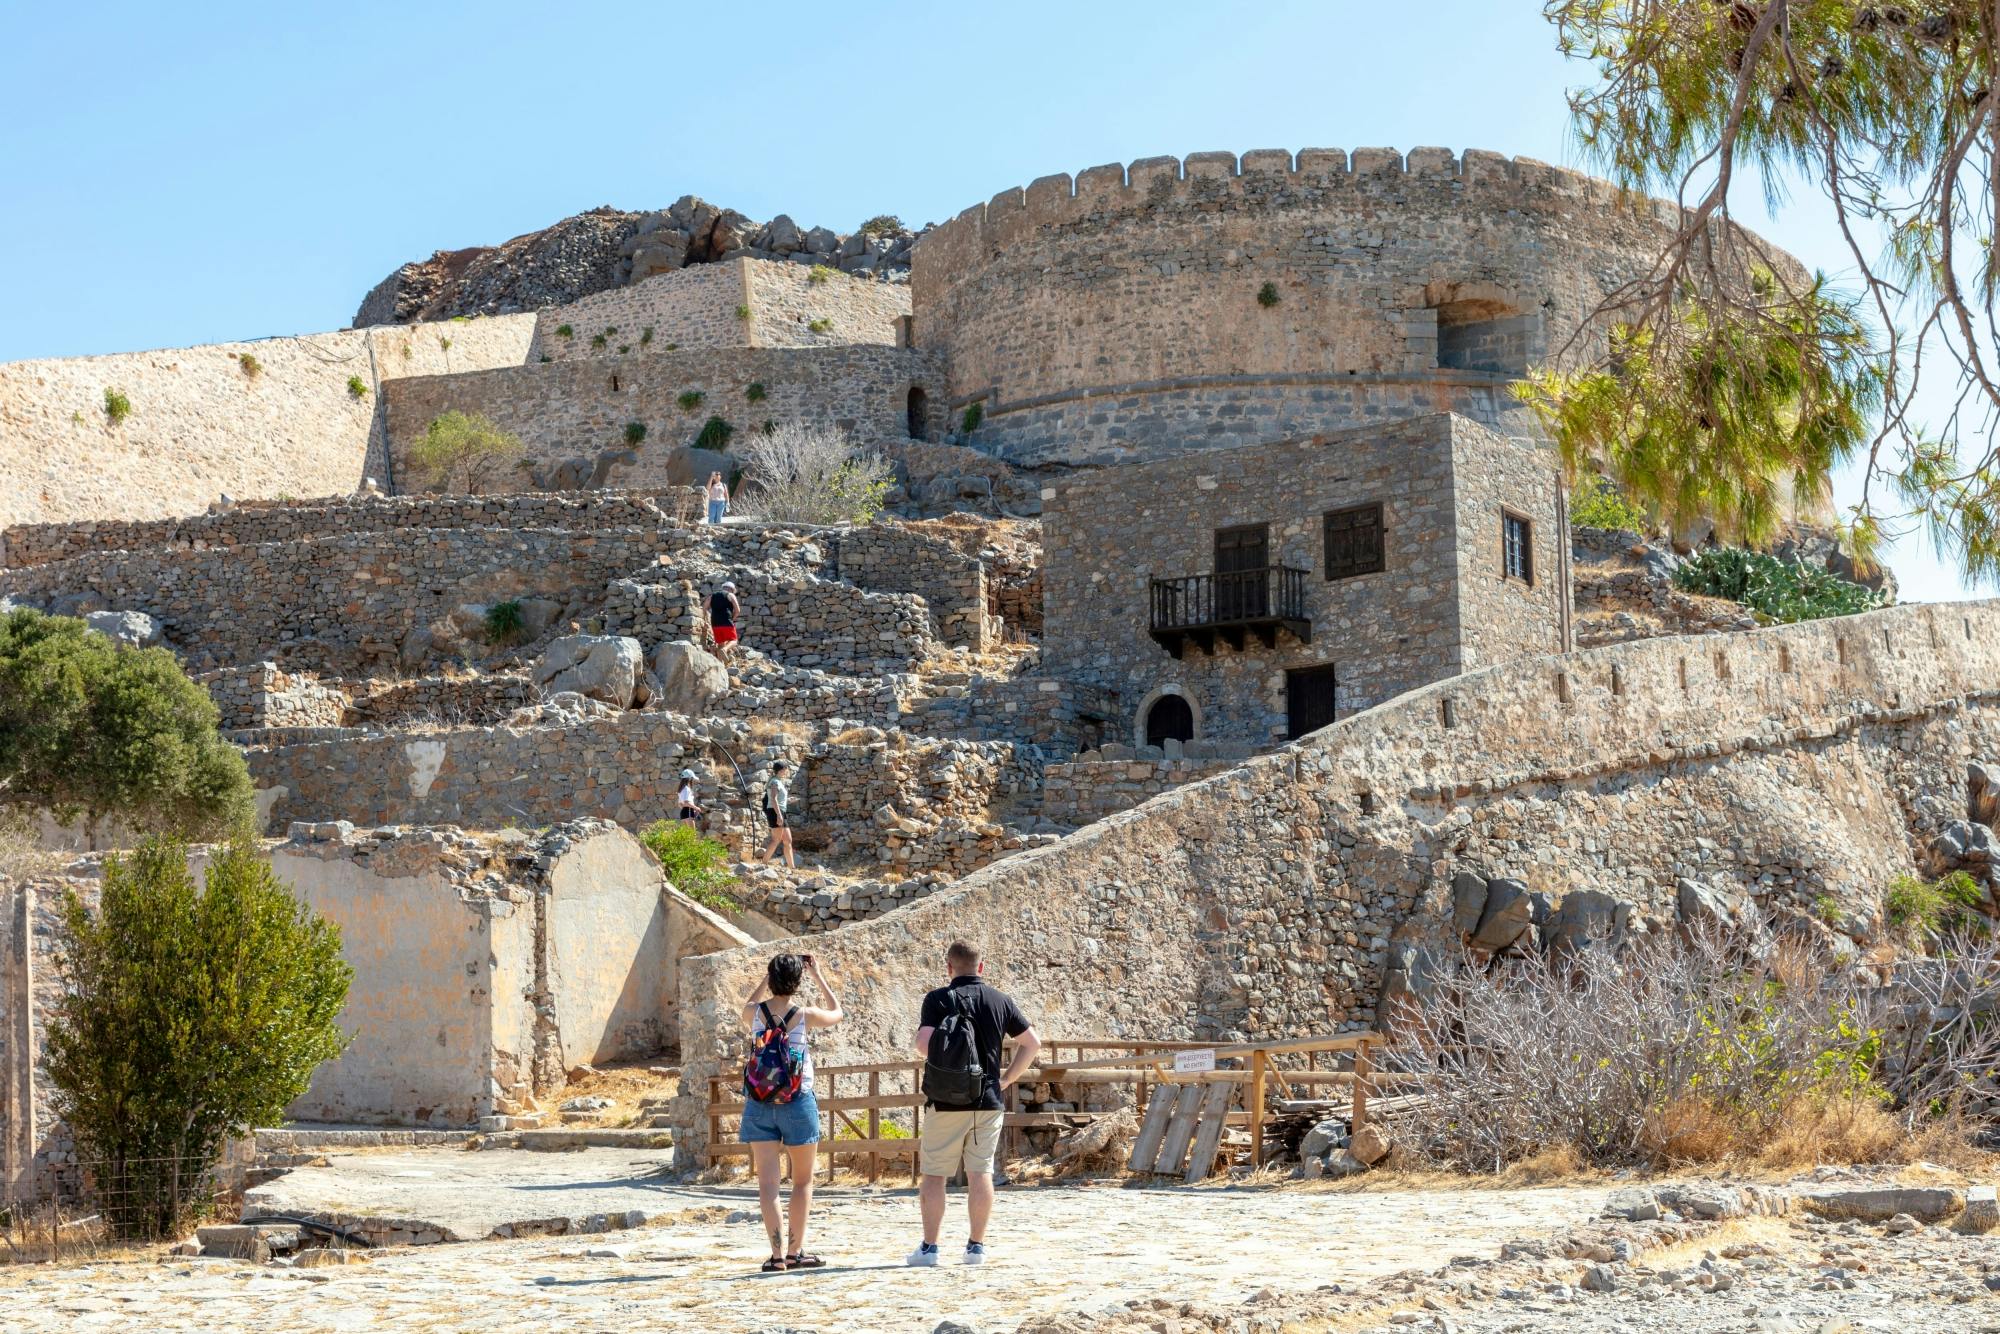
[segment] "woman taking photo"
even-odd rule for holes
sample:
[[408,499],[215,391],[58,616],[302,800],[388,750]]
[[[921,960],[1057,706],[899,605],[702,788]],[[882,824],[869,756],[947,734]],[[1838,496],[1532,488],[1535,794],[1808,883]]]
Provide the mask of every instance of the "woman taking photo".
[[[833,987],[812,954],[782,953],[769,960],[765,976],[742,1005],[742,1017],[752,1036],[744,1078],[745,1105],[738,1138],[750,1146],[759,1188],[760,1207],[771,1250],[764,1272],[823,1267],[825,1261],[804,1251],[821,1116],[813,1089],[813,1064],[806,1032],[840,1023],[844,1013]],[[782,1220],[777,1206],[782,1153],[789,1156],[791,1173],[788,1220]],[[799,1006],[794,999],[807,972],[827,1002],[824,1007]]]

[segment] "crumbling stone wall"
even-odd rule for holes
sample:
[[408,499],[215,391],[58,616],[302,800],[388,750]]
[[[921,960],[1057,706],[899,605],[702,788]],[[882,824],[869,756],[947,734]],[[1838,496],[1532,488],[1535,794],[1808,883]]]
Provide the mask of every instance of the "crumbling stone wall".
[[[1722,886],[1771,911],[1790,912],[1830,894],[1845,927],[1862,933],[1889,877],[1912,866],[1916,842],[1964,812],[1966,763],[2000,748],[2000,602],[1907,607],[1708,640],[1653,639],[1503,664],[1425,687],[1242,766],[1102,820],[1055,846],[1006,857],[947,892],[816,941],[815,948],[843,978],[851,1021],[822,1039],[821,1059],[874,1059],[908,1043],[919,1002],[951,937],[981,938],[989,949],[988,977],[1015,994],[1045,1030],[1118,1036],[1217,1038],[1373,1023],[1382,991],[1412,985],[1425,950],[1452,947],[1456,871],[1520,878],[1555,904],[1589,890],[1626,904],[1630,931],[1672,929],[1680,879]],[[687,1088],[721,1067],[735,1002],[768,948],[691,963],[681,1001]],[[698,1140],[706,1126],[689,1106],[680,1133]]]
[[[387,485],[380,404],[385,386],[401,377],[521,364],[533,321],[521,316],[301,336],[91,357],[43,359],[0,364],[0,524],[158,517],[201,512],[222,493],[240,498],[349,494],[370,474]],[[115,424],[106,413],[105,390],[124,393],[131,415]],[[358,377],[364,393],[350,393],[349,377]],[[241,360],[248,355],[261,368],[253,375]]]
[[309,666],[346,675],[367,675],[369,664],[394,663],[411,636],[462,605],[529,596],[598,602],[608,581],[652,563],[681,539],[662,529],[580,527],[578,531],[484,528],[371,531],[229,548],[97,552],[21,570],[0,571],[0,592],[34,603],[82,593],[111,608],[145,611],[163,622],[168,639],[198,668],[269,659],[289,668]]
[[518,673],[464,674],[341,683],[351,700],[346,719],[356,724],[383,727],[423,723],[490,725],[501,721],[530,701],[531,690],[526,675]]
[[990,616],[984,566],[978,558],[962,555],[952,545],[936,537],[898,525],[885,523],[828,530],[818,535],[825,553],[830,577],[844,579],[871,590],[914,594],[922,598],[929,612],[934,636],[949,645],[963,645],[982,653],[999,641],[999,629]]
[[1422,147],[1405,155],[1390,149],[1263,150],[1151,158],[1043,178],[968,209],[919,240],[912,267],[916,346],[941,352],[949,368],[951,417],[976,400],[985,414],[975,442],[1015,462],[1105,463],[1266,440],[1447,409],[1516,434],[1533,429],[1505,387],[1526,365],[1559,348],[1608,292],[1646,272],[1680,218],[1668,203],[1623,197],[1612,185],[1527,159]]
[[572,494],[525,493],[497,496],[426,494],[396,497],[338,496],[299,501],[246,501],[226,511],[154,520],[90,520],[51,524],[22,524],[0,531],[0,567],[24,567],[62,560],[91,552],[241,547],[358,532],[394,532],[408,529],[484,527],[527,528],[636,528],[671,525],[692,511],[692,489],[670,488],[652,492],[606,491]]
[[668,638],[705,641],[707,603],[724,581],[735,582],[742,610],[736,622],[744,644],[792,666],[847,672],[870,669],[903,670],[929,656],[935,647],[926,604],[910,594],[872,592],[848,583],[805,576],[777,579],[756,567],[687,570],[695,578],[676,578],[683,571],[671,565],[661,570],[656,583],[630,579],[613,583],[605,606],[604,622],[607,633],[632,635],[648,646]]
[[[397,478],[406,477],[405,452],[437,416],[448,410],[482,413],[526,442],[529,468],[547,469],[565,459],[625,448],[624,428],[635,420],[648,428],[635,462],[612,467],[608,480],[616,486],[662,486],[688,483],[684,447],[692,445],[710,417],[721,417],[739,433],[759,429],[764,422],[798,422],[842,428],[863,440],[904,437],[909,390],[921,387],[934,403],[941,392],[937,363],[926,353],[873,344],[803,348],[736,347],[604,356],[465,374],[401,379],[385,390],[388,435]],[[483,491],[533,490],[532,474],[510,466],[496,469],[481,483]],[[682,407],[678,398],[690,390],[703,396],[693,407]]]
[[[1071,826],[1084,825],[1142,804],[1154,797],[1241,765],[1243,758],[1106,758],[1094,751],[1080,754],[1068,762],[1048,765],[1043,774],[1042,814],[1053,821]],[[1114,749],[1130,753],[1131,747],[1119,746]]]
[[1120,713],[1112,693],[1085,683],[1038,675],[994,679],[968,672],[933,672],[925,678],[926,694],[910,704],[907,727],[926,734],[1008,741],[1021,746],[1038,746],[1050,755],[1068,754],[1103,741],[1107,727],[1117,727]]
[[339,727],[348,709],[348,697],[341,689],[323,684],[309,675],[287,673],[268,661],[243,667],[226,668],[194,676],[195,682],[205,687],[221,714],[220,726],[226,729],[278,727]]
[[[1553,459],[1532,441],[1509,441],[1462,417],[1436,414],[1385,425],[1257,446],[1185,454],[1151,463],[1075,473],[1044,490],[1044,660],[1051,675],[1085,681],[1120,694],[1125,734],[1143,742],[1144,712],[1163,691],[1190,700],[1197,738],[1281,742],[1288,736],[1287,670],[1333,666],[1339,715],[1367,709],[1409,689],[1506,656],[1561,649],[1567,594],[1560,492]],[[1271,648],[1250,635],[1240,650],[1218,641],[1212,654],[1189,642],[1177,661],[1150,635],[1151,581],[1213,573],[1216,529],[1267,524],[1271,562],[1305,570],[1302,587],[1311,643],[1282,630]],[[1328,579],[1323,518],[1328,511],[1367,504],[1382,506],[1384,561],[1381,571]],[[1501,515],[1510,509],[1532,520],[1535,581],[1528,583],[1501,577]]]

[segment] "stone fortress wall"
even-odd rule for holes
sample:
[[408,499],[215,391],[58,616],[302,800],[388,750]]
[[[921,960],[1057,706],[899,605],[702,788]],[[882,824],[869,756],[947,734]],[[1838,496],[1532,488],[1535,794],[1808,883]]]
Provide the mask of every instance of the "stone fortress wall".
[[897,345],[899,320],[911,313],[909,287],[854,277],[829,268],[821,272],[802,263],[742,258],[686,268],[539,312],[526,360],[530,364],[619,355],[743,347],[826,347],[859,344]]
[[[1912,863],[1914,845],[1962,813],[1966,764],[2000,748],[2000,601],[1890,610],[1716,638],[1663,638],[1522,659],[1430,685],[1240,766],[983,869],[952,890],[814,942],[840,980],[851,1021],[822,1038],[820,1060],[877,1059],[906,1045],[948,940],[961,935],[985,941],[989,977],[1015,994],[1043,1030],[1196,1039],[1374,1024],[1379,997],[1413,984],[1426,951],[1455,949],[1453,874],[1517,877],[1563,906],[1621,903],[1622,932],[1673,930],[1680,879],[1709,884],[1809,929],[1831,895],[1850,930],[1865,939],[1883,886]],[[684,1088],[698,1090],[733,1057],[735,1005],[772,946],[690,960],[680,998]],[[699,1147],[707,1121],[691,1096],[678,1109],[677,1143]]]
[[[520,364],[526,354],[534,317],[519,315],[337,332],[145,352],[0,363],[0,528],[14,523],[117,518],[153,518],[200,513],[225,492],[235,498],[352,493],[370,474],[390,485],[384,470],[383,388],[401,378]],[[104,407],[107,388],[126,394],[131,414],[113,424]],[[365,393],[350,392],[349,377],[358,377]],[[258,372],[246,370],[243,356],[254,357]]]
[[1528,159],[1422,147],[1405,155],[1390,149],[1212,152],[1100,166],[1006,190],[921,237],[913,256],[914,344],[944,359],[953,422],[975,400],[984,412],[973,442],[1018,463],[1110,463],[1184,449],[1247,443],[1449,409],[1511,434],[1532,433],[1529,419],[1504,389],[1528,365],[1557,350],[1609,292],[1646,271],[1680,218],[1671,204],[1624,196],[1607,183]]
[[[436,415],[448,410],[482,413],[523,439],[530,469],[497,468],[482,483],[483,490],[538,490],[532,470],[627,447],[623,430],[635,420],[648,428],[635,450],[637,460],[611,467],[606,484],[623,487],[655,487],[689,482],[684,446],[692,445],[710,417],[722,417],[740,437],[768,422],[833,425],[865,440],[904,437],[910,390],[922,390],[933,411],[942,398],[942,377],[932,356],[877,343],[835,347],[739,347],[607,356],[399,381],[387,392],[387,422],[397,476],[406,476],[405,451]],[[691,390],[703,396],[694,406],[682,407],[678,397]]]

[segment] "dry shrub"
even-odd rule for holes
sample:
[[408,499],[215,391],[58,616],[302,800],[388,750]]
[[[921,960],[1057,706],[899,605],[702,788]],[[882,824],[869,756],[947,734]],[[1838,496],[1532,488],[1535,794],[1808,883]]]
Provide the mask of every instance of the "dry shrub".
[[1926,996],[1939,1003],[1913,1013],[1911,989],[1885,996],[1803,944],[1776,941],[1762,928],[1727,938],[1652,937],[1615,949],[1600,941],[1576,955],[1492,961],[1468,955],[1442,971],[1433,994],[1398,1023],[1392,1063],[1422,1075],[1429,1098],[1401,1139],[1416,1153],[1456,1169],[1490,1172],[1562,1145],[1587,1164],[1664,1166],[1735,1159],[1773,1162],[1877,1161],[1892,1154],[1910,1128],[1964,1100],[1993,1032],[1974,1018],[1977,988],[1985,984],[1990,1007],[1993,955],[1932,961]]

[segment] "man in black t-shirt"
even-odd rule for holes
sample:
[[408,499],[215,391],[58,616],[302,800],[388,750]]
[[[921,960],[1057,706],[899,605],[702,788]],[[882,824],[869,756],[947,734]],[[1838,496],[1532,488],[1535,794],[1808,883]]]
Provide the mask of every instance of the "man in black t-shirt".
[[[938,1241],[946,1205],[946,1181],[962,1167],[966,1171],[969,1238],[962,1262],[980,1265],[986,1257],[984,1234],[994,1201],[993,1168],[1003,1117],[1003,1091],[1023,1076],[1040,1050],[1040,1040],[1010,996],[982,982],[983,964],[978,948],[959,940],[950,946],[946,956],[948,985],[925,995],[914,1045],[919,1055],[928,1061],[933,1030],[953,1011],[968,1010],[985,1087],[974,1104],[932,1104],[924,1119],[920,1148],[923,1179],[920,1193],[924,1242],[907,1258],[910,1265],[932,1266],[939,1262]],[[1000,1059],[1005,1038],[1016,1039],[1011,1060],[1003,1072]]]

